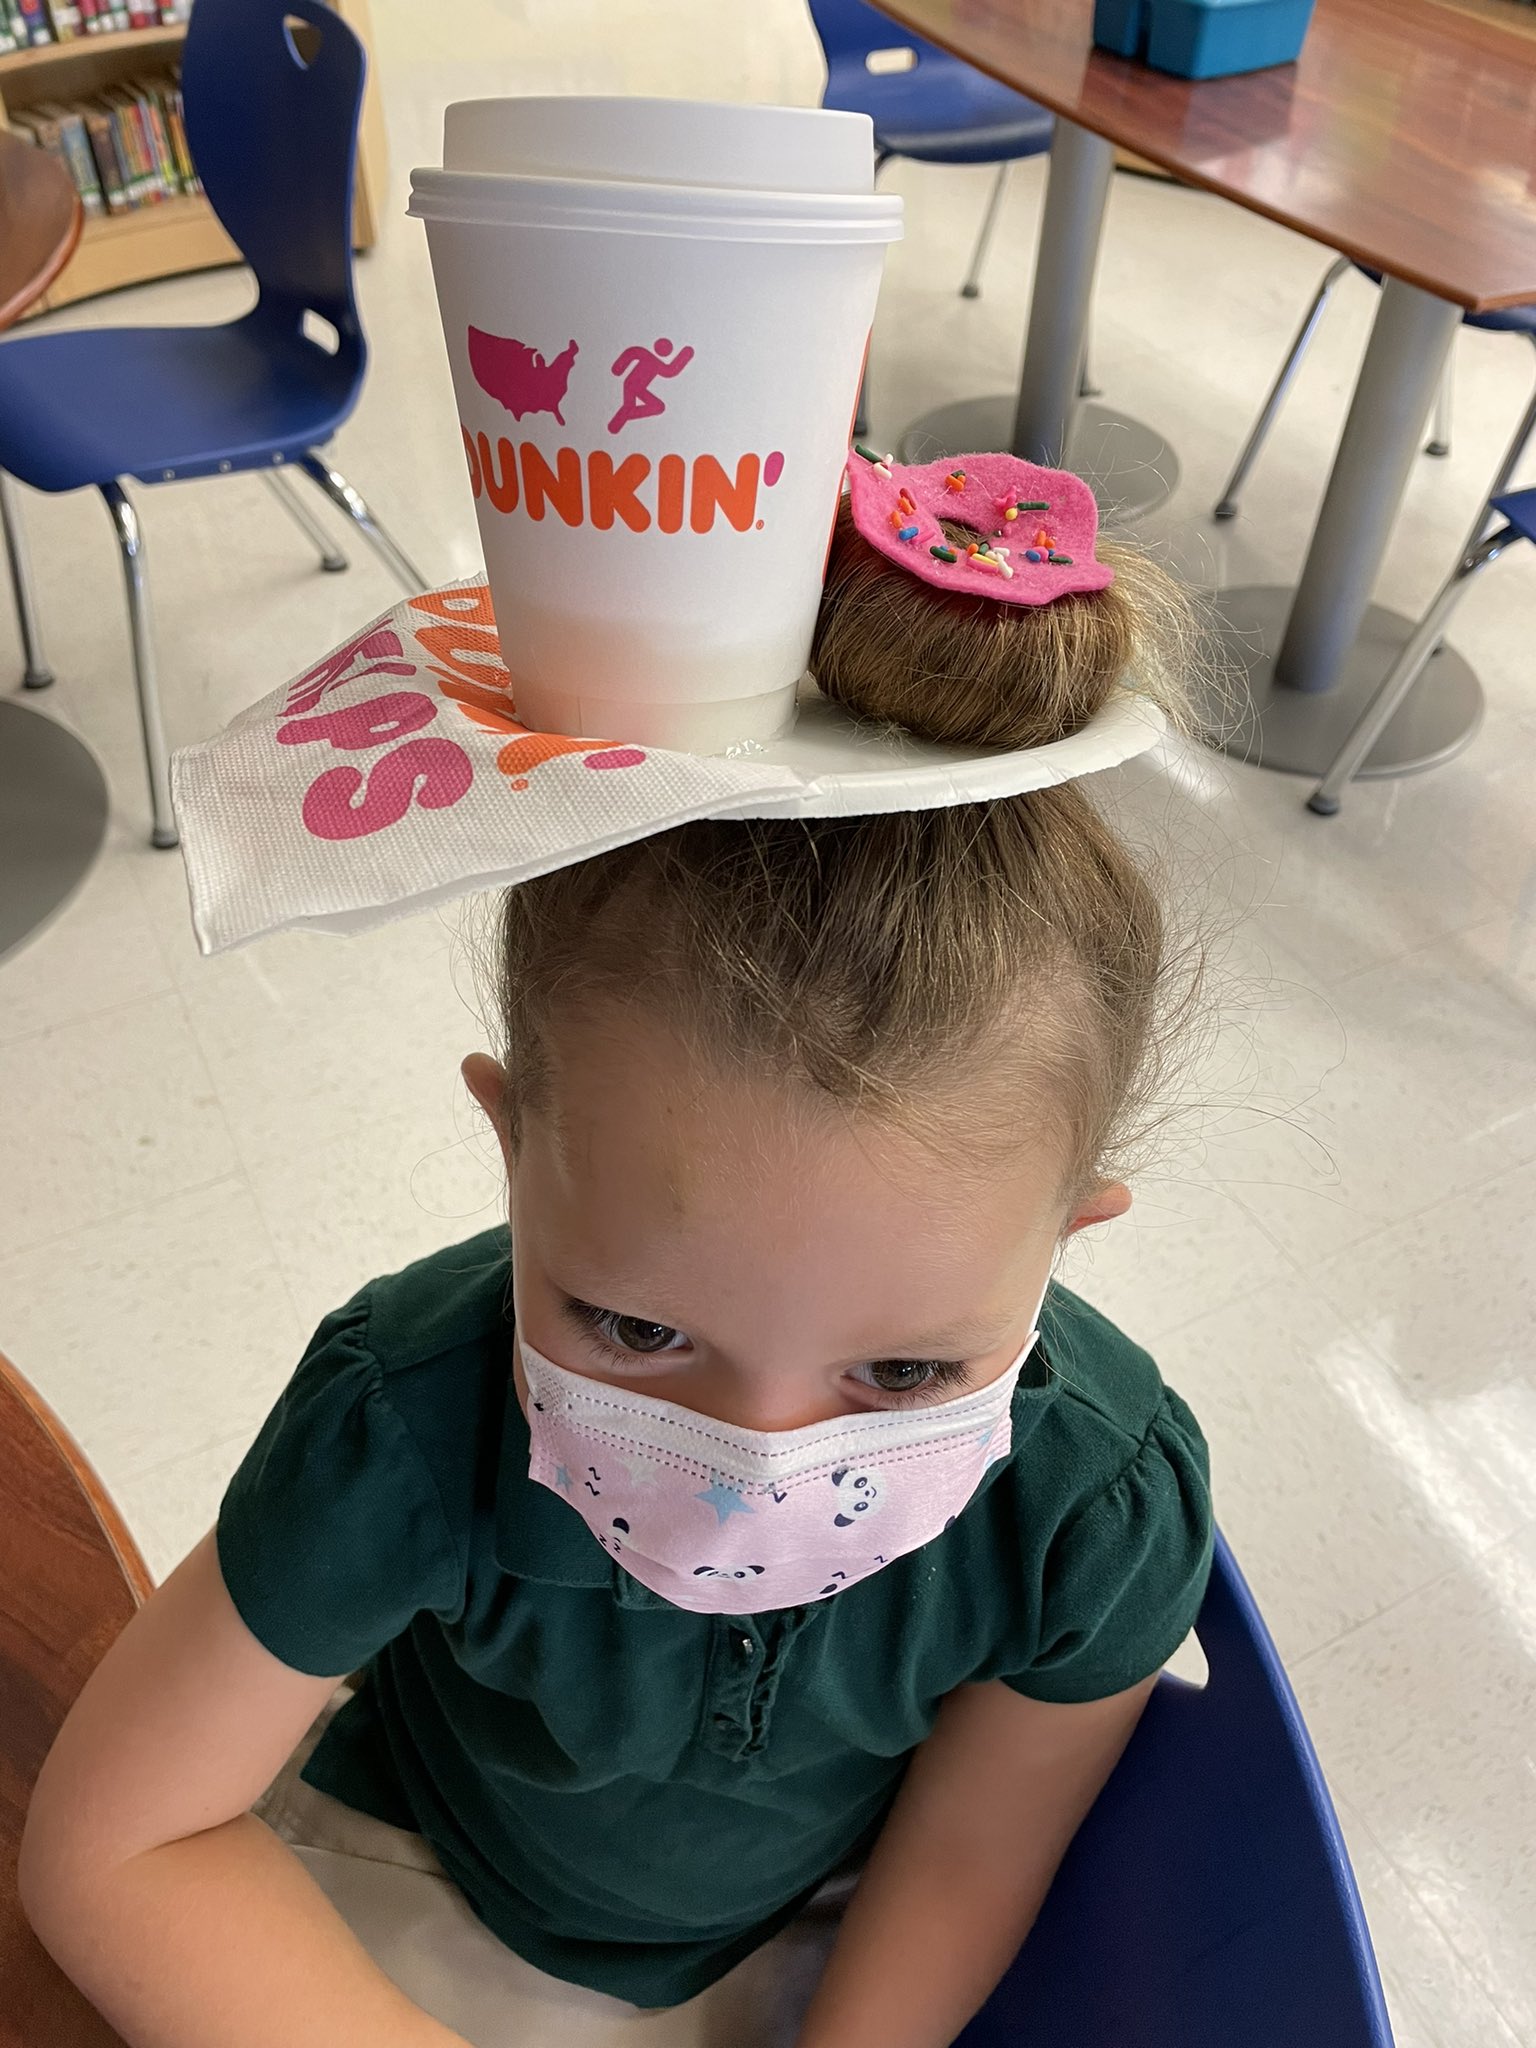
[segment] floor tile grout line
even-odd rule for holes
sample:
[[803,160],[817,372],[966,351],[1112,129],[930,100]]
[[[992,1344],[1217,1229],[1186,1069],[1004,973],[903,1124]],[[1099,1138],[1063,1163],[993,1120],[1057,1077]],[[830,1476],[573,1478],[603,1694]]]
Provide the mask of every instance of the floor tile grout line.
[[[1467,1958],[1435,1915],[1410,1875],[1401,1867],[1357,1801],[1348,1799],[1353,1828],[1364,1836],[1412,1902],[1443,1941],[1493,2015],[1504,2026],[1517,2048],[1529,2048],[1525,2036],[1517,2029],[1494,1995],[1484,1974]],[[1432,2026],[1431,2014],[1412,1988],[1402,1983],[1397,1994],[1427,2030]],[[1390,1957],[1384,1965],[1376,1946],[1376,1930],[1370,1926],[1370,1913],[1361,1898],[1378,1970],[1384,1978],[1393,1965]]]
[[[26,1032],[7,1034],[0,1027],[0,1058],[5,1052],[83,1024],[91,1023],[135,1007],[163,1000],[167,995],[179,992],[168,970],[165,986],[83,1011],[70,1013]],[[0,962],[0,1008],[4,999],[4,964]],[[54,922],[43,928],[44,933],[54,928]],[[67,915],[67,904],[62,914]]]
[[41,1239],[31,1240],[0,1251],[0,1276],[10,1264],[57,1245],[72,1236],[121,1222],[127,1217],[149,1212],[193,1194],[204,1193],[224,1185],[249,1185],[243,1168],[235,1168],[155,1194],[142,1201],[128,1203],[108,1212],[81,1218],[64,1229]]
[[[1516,2023],[1498,1995],[1494,1984],[1475,1959],[1467,1954],[1409,1872],[1405,1870],[1356,1804],[1352,1802],[1359,1822],[1390,1869],[1407,1891],[1418,1909],[1430,1923],[1494,2014],[1520,2048],[1529,2048],[1529,2037]],[[1421,2017],[1429,2018],[1419,2006]]]

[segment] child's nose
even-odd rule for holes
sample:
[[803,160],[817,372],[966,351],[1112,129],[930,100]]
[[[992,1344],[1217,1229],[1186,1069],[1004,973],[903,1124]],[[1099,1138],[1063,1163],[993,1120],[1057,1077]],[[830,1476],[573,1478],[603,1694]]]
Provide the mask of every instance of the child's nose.
[[845,1406],[823,1381],[809,1383],[790,1368],[765,1368],[720,1375],[708,1391],[707,1413],[715,1420],[729,1427],[772,1433],[808,1426],[843,1413]]

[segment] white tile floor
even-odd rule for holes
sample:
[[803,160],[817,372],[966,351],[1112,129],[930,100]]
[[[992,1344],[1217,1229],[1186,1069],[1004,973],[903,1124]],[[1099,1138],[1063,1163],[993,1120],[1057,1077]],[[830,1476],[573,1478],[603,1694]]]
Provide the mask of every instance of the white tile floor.
[[[1113,793],[1135,824],[1173,847],[1197,907],[1225,922],[1218,1031],[1182,1091],[1189,1105],[1128,1220],[1073,1262],[1078,1284],[1149,1342],[1201,1412],[1215,1452],[1220,1511],[1286,1652],[1348,1825],[1405,2048],[1536,2043],[1536,1087],[1536,556],[1528,551],[1485,579],[1455,629],[1489,696],[1484,731],[1458,762],[1422,780],[1357,786],[1331,824],[1305,814],[1299,784],[1195,754],[1125,771]],[[116,802],[110,850],[60,920],[0,973],[0,1340],[76,1429],[162,1572],[211,1520],[222,1483],[316,1318],[364,1277],[491,1220],[500,1188],[456,1077],[456,1057],[482,1040],[456,915],[420,918],[352,943],[290,936],[210,964],[195,955],[176,858],[150,851],[116,566],[103,514],[87,498],[26,501],[58,685],[47,704],[99,749]],[[493,91],[617,90],[814,101],[820,60],[797,0],[728,9],[706,0],[457,0],[451,58],[434,8],[373,0],[394,161],[382,244],[359,271],[375,369],[338,457],[429,571],[448,577],[476,565],[476,543],[419,229],[400,214],[408,166],[432,159],[444,101]],[[1096,316],[1095,369],[1111,400],[1164,428],[1184,460],[1182,489],[1145,527],[1188,572],[1215,582],[1281,579],[1298,566],[1375,298],[1363,281],[1345,285],[1234,527],[1214,527],[1206,510],[1325,257],[1315,246],[1198,193],[1122,177],[1113,195]],[[383,571],[361,554],[348,578],[322,577],[255,481],[144,492],[172,742],[197,739],[394,597]],[[1043,171],[1018,169],[980,302],[955,295],[989,174],[896,165],[910,236],[891,256],[870,386],[877,440],[939,400],[1008,385],[1016,369]],[[1454,455],[1417,465],[1380,594],[1416,611],[1441,577],[1528,389],[1530,352],[1504,337],[1459,337]],[[82,321],[221,318],[247,296],[234,274],[161,286],[77,311]],[[0,670],[18,672],[9,607],[0,607]]]

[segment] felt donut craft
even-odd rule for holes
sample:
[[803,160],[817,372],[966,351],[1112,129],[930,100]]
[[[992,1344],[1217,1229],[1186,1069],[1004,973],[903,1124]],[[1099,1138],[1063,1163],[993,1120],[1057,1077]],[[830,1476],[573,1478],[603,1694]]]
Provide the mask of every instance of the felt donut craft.
[[[852,520],[860,535],[891,561],[936,588],[1013,604],[1041,605],[1068,594],[1095,592],[1112,583],[1114,570],[1094,558],[1098,526],[1097,505],[1090,487],[1073,473],[1033,465],[1009,453],[981,453],[919,465],[902,465],[857,444],[847,465]],[[964,544],[947,538],[940,519],[966,525],[974,537]]]

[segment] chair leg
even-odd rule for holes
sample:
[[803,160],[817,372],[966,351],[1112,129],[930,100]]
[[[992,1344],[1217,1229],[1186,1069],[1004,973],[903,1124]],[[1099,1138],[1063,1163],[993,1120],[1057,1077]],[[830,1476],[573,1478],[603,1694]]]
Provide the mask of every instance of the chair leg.
[[353,486],[316,451],[312,450],[302,458],[299,465],[331,502],[348,515],[409,594],[425,592],[431,586],[373,516],[367,504]]
[[45,657],[42,646],[29,556],[13,479],[8,473],[0,471],[0,512],[25,660],[23,683],[27,689],[40,690],[52,684],[56,678]]
[[1331,816],[1339,811],[1342,790],[1352,779],[1421,674],[1473,578],[1498,557],[1510,542],[1520,537],[1515,526],[1507,524],[1477,542],[1462,557],[1437,594],[1397,660],[1365,706],[1338,753],[1307,802],[1307,808],[1318,815]]
[[1012,164],[1009,159],[999,163],[965,280],[962,285],[960,295],[968,300],[979,296],[981,287],[981,273],[995,228]]
[[1463,554],[1470,552],[1487,530],[1494,516],[1489,502],[1507,490],[1536,428],[1536,391],[1532,396],[1512,435],[1493,480],[1464,545]]
[[1214,512],[1215,519],[1226,520],[1235,516],[1238,509],[1238,496],[1272,427],[1336,283],[1350,267],[1349,258],[1338,257],[1325,274],[1237,462]]
[[179,844],[170,797],[168,756],[162,724],[151,623],[143,537],[137,512],[120,484],[113,482],[100,487],[116,532],[123,563],[139,709],[152,807],[152,845],[166,850]]
[[1454,349],[1447,354],[1436,399],[1430,438],[1425,445],[1424,453],[1432,457],[1441,458],[1450,455],[1454,383]]
[[273,467],[261,472],[270,489],[288,515],[307,537],[318,552],[322,571],[329,573],[345,572],[349,566],[348,558],[338,549],[332,539],[301,497],[289,477],[281,467]]

